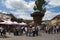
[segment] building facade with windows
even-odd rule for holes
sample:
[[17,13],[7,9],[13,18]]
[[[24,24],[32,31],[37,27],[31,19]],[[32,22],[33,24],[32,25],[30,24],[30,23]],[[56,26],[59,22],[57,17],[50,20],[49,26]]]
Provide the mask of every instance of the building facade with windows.
[[58,15],[54,17],[51,21],[52,25],[54,25],[59,24],[60,26],[60,15]]
[[11,16],[4,13],[1,13],[0,11],[0,20],[12,21],[11,20],[12,17]]

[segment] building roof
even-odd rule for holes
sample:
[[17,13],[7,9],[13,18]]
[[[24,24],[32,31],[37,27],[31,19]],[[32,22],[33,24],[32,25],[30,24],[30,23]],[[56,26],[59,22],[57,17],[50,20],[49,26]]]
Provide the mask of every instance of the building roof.
[[9,14],[1,12],[0,13],[0,14],[9,16],[10,18],[11,16],[11,20],[16,21],[17,19],[13,14]]
[[60,14],[51,19],[52,20],[56,18],[60,18]]
[[12,14],[6,14],[10,16],[12,21],[17,21],[17,18]]
[[6,13],[0,12],[0,14],[9,16],[10,18],[11,16],[11,15]]

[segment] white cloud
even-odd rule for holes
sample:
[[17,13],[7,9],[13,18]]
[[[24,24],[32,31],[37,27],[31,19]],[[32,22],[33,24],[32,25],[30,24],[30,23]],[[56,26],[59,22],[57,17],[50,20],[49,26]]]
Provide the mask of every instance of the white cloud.
[[31,18],[30,15],[20,15],[19,17],[24,19],[33,20],[32,16]]
[[[30,17],[30,13],[26,13],[28,12],[32,12],[31,13],[34,11],[33,8],[35,4],[34,5],[34,1],[27,2],[24,0],[5,0],[5,3],[4,1],[2,2],[6,7],[7,8],[14,10],[10,12],[15,14],[14,15],[18,17],[19,18],[20,17],[21,18],[28,19],[32,19],[32,17]],[[46,0],[49,1],[48,6],[47,4],[47,8],[50,8],[55,7],[60,5],[60,0]],[[48,9],[43,19],[44,20],[53,18],[55,15],[60,14],[60,13],[56,13],[52,12],[49,10]],[[49,5],[50,5],[50,6],[49,7]],[[28,16],[28,14],[29,14],[29,15]]]
[[[16,15],[19,19],[20,16],[20,18],[29,19],[33,19],[30,17],[30,13],[26,13],[28,12],[31,12],[32,14],[34,5],[35,4],[34,1],[27,2],[24,0],[6,0],[5,3],[6,8],[8,8],[14,10],[10,12],[13,13],[14,13],[15,17]],[[26,15],[29,14],[29,16]],[[18,15],[19,16],[17,16],[17,15]]]
[[56,1],[58,0],[50,0],[50,3],[49,4],[53,6],[59,6],[60,4],[60,0]]
[[[60,14],[60,12],[56,13],[51,11],[52,10],[46,10],[45,16],[44,16],[43,20],[50,20],[57,15]],[[60,6],[60,0],[47,0],[45,1],[49,1],[47,6],[45,7],[49,9],[52,8],[59,6]]]
[[[52,8],[53,7],[60,6],[60,0],[48,0],[49,2],[47,6],[47,8]],[[49,5],[50,5],[50,6],[49,7]]]
[[1,13],[3,11],[1,10],[0,10]]
[[23,0],[6,0],[5,3],[6,7],[14,10],[14,9],[17,10],[19,9],[24,11],[29,10],[29,11],[32,10],[33,6],[34,6],[34,2],[32,1],[29,2],[29,3]]
[[46,11],[45,16],[44,15],[43,20],[50,20],[57,15],[60,14],[60,12],[58,13],[53,12],[49,11]]
[[15,13],[14,14],[17,18],[21,18],[25,19],[32,20],[32,17],[29,15],[27,15],[29,14],[24,11],[20,10],[15,10],[17,11],[11,11],[11,13]]
[[0,10],[1,13],[6,13],[7,15],[7,12]]
[[32,20],[32,17],[23,11],[19,11],[19,10],[15,12],[10,11],[12,12],[10,13],[14,13],[14,14],[17,18],[21,18],[25,19]]

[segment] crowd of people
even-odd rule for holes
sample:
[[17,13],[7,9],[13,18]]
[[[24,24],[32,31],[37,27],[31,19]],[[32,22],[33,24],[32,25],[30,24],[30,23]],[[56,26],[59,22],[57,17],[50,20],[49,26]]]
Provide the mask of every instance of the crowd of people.
[[[21,26],[18,27],[18,26],[14,28],[13,28],[12,32],[14,36],[20,36],[25,35],[30,37],[33,36],[33,37],[38,36],[38,32],[40,29],[38,28],[41,28],[37,25],[24,25],[26,26],[23,25]],[[10,26],[9,26],[5,28],[4,29],[1,25],[0,27],[0,36],[1,36],[5,37],[7,32],[8,33],[9,33],[10,36],[11,30]]]
[[[47,33],[50,34],[54,33],[52,34],[57,33],[59,33],[60,31],[60,25],[47,25],[49,26],[45,25],[42,25],[41,27],[38,25],[24,25],[26,26],[23,25],[21,26],[18,27],[18,26],[12,29],[14,30],[12,32],[14,36],[20,36],[25,35],[31,37],[33,37],[38,36],[40,31],[42,30]],[[10,26],[6,27],[8,28],[2,28],[4,27],[0,26],[0,36],[1,36],[5,37],[7,32],[9,33],[10,36],[11,30]]]
[[40,29],[39,30],[40,27],[39,26],[35,26],[34,24],[34,26],[30,25],[26,26],[22,26],[14,28],[14,33],[15,37],[17,35],[23,35],[25,32],[26,36],[34,36],[32,37],[37,36],[38,36],[38,32]]
[[47,33],[52,34],[56,34],[60,32],[60,25],[45,25],[42,27],[42,31],[43,30]]
[[6,32],[5,27],[4,29],[1,25],[0,30],[0,36],[6,37],[4,36],[6,36]]

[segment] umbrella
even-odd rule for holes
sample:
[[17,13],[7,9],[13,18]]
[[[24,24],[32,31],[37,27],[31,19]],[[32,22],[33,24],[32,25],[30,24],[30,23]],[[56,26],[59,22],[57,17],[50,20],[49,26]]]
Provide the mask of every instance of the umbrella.
[[0,24],[2,24],[11,25],[13,23],[10,21],[3,21],[5,22],[0,22]]
[[14,22],[9,21],[4,22],[9,25],[10,25]]
[[13,23],[14,25],[18,25],[18,24],[15,20]]
[[26,23],[22,22],[23,23],[19,23],[19,25],[28,25]]
[[5,24],[5,22],[0,22],[0,24]]

